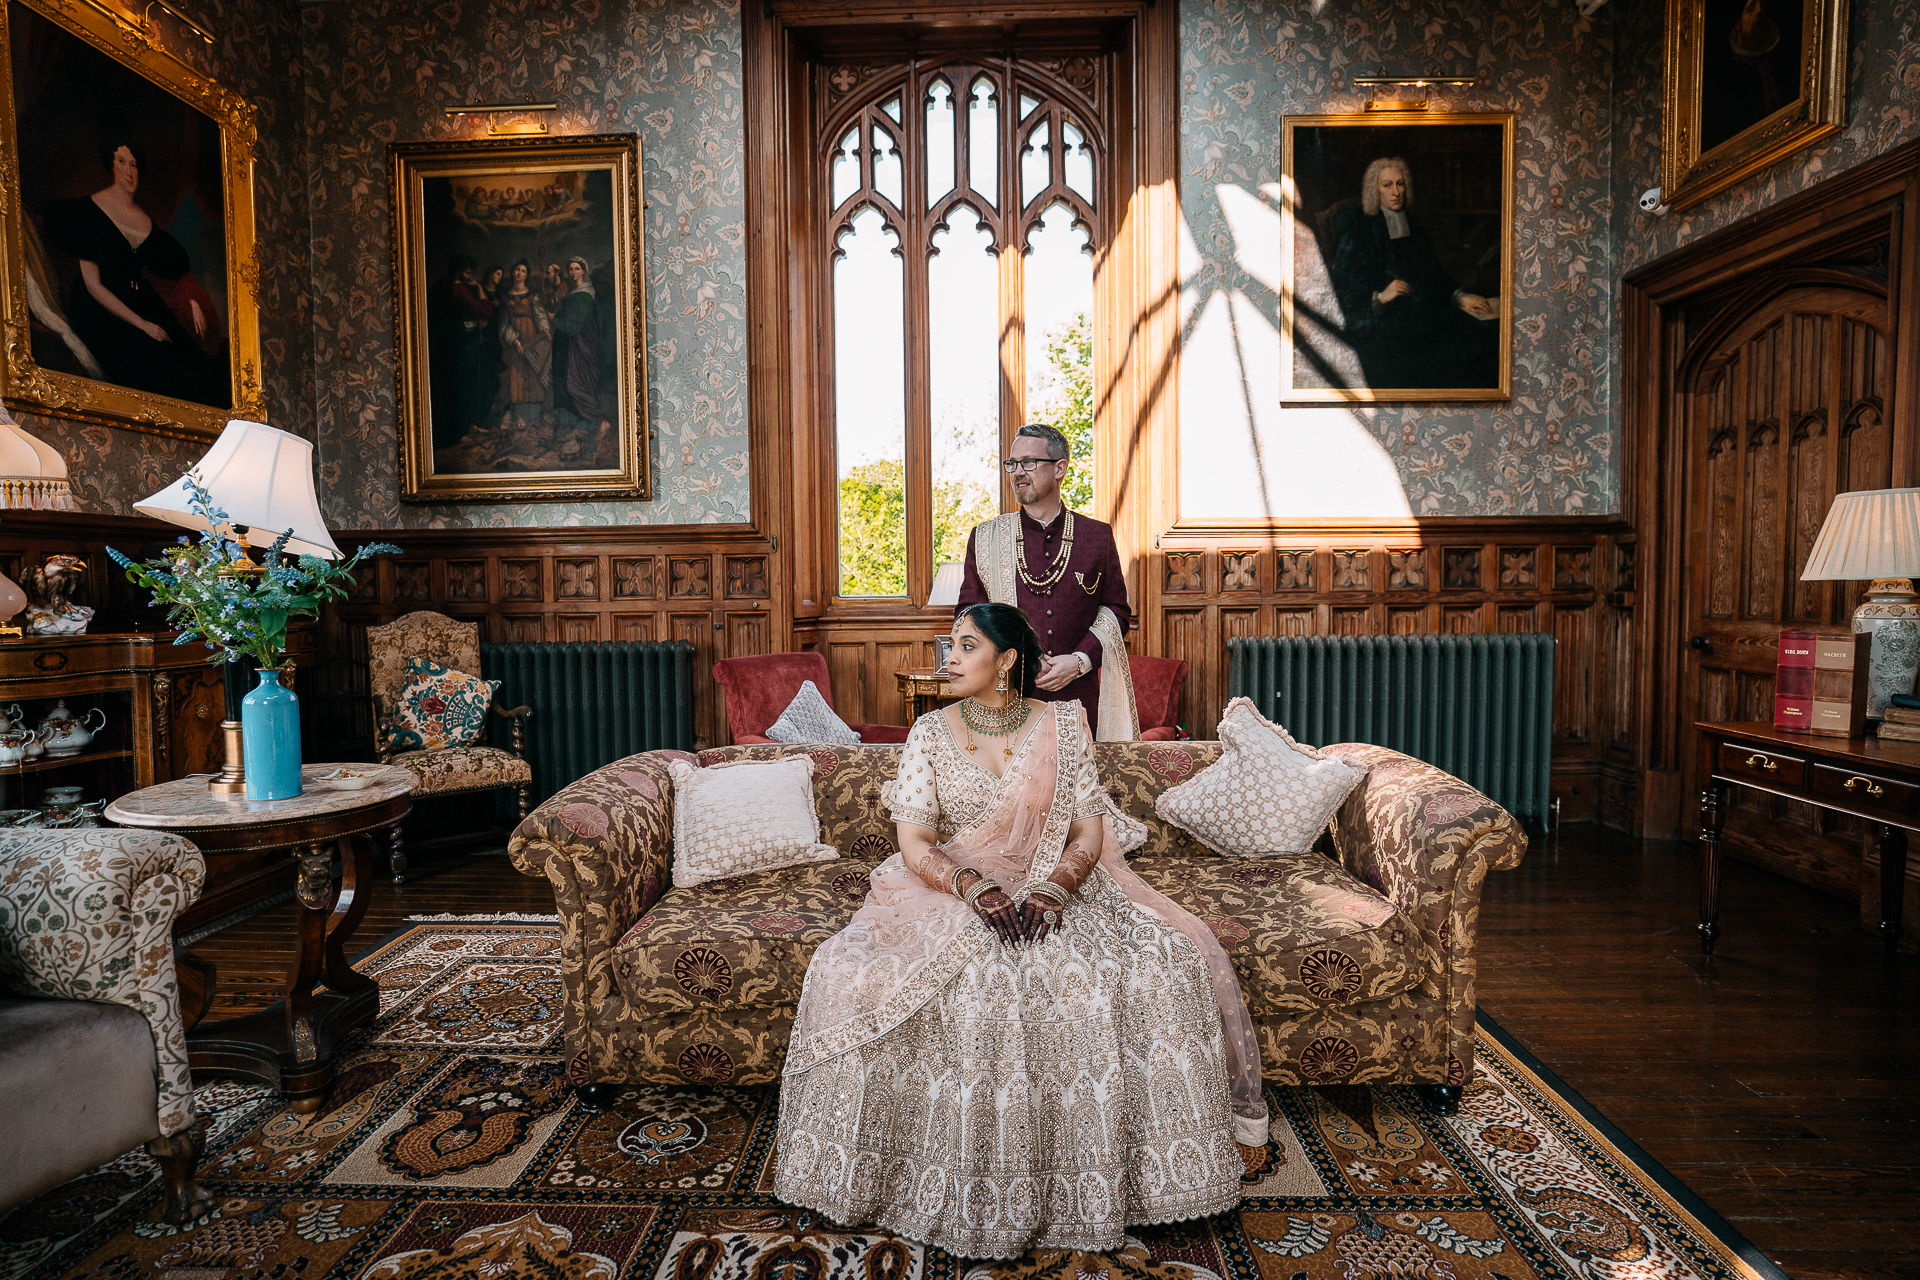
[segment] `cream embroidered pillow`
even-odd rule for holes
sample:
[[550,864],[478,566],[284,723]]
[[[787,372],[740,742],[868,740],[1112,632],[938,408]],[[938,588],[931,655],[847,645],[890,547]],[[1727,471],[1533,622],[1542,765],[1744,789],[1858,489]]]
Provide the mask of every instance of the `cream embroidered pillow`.
[[765,736],[781,743],[820,743],[844,745],[858,744],[863,740],[829,706],[812,680],[804,682],[794,698],[778,718],[766,731]]
[[1217,761],[1187,781],[1164,792],[1155,803],[1158,815],[1223,854],[1252,857],[1307,850],[1365,773],[1293,740],[1286,730],[1262,717],[1251,700],[1242,696],[1230,702],[1217,730],[1226,750]]
[[820,842],[820,827],[814,804],[811,760],[805,756],[776,761],[748,761],[699,769],[676,759],[669,764],[675,791],[673,884],[682,887],[795,865],[837,859],[836,848]]

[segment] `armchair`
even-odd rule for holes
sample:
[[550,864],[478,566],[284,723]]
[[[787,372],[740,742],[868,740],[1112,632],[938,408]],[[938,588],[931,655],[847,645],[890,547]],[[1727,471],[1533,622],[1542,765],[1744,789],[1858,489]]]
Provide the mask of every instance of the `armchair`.
[[[459,621],[431,611],[416,611],[385,625],[367,628],[371,694],[374,706],[376,755],[380,763],[406,768],[417,780],[414,795],[447,795],[512,787],[516,790],[519,818],[528,815],[532,769],[525,757],[525,726],[533,711],[528,705],[507,709],[494,702],[492,712],[509,723],[511,751],[487,745],[485,731],[477,743],[463,747],[394,752],[390,724],[406,681],[407,661],[421,656],[454,670],[482,677],[477,623]],[[401,822],[389,830],[389,851],[394,883],[403,885],[407,868]]]
[[142,1144],[161,1166],[167,1223],[185,1223],[205,1213],[213,1200],[194,1177],[208,1125],[195,1111],[172,938],[175,919],[199,896],[206,869],[197,847],[174,834],[113,829],[0,831],[0,1089],[16,1122],[0,1127],[0,1211],[28,1200]]
[[1141,741],[1171,741],[1177,739],[1182,694],[1189,664],[1183,660],[1129,654],[1129,665],[1134,687]]
[[[747,656],[720,660],[712,668],[716,680],[722,687],[731,741],[737,745],[769,743],[773,740],[764,735],[800,691],[802,684],[811,679],[831,709],[833,698],[827,661],[821,652],[804,652]],[[907,727],[847,722],[865,743],[905,743]]]

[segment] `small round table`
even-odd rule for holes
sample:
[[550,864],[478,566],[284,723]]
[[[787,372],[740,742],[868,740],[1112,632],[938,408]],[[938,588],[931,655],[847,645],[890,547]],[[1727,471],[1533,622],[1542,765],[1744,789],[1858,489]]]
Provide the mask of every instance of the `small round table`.
[[[115,825],[176,833],[210,854],[290,849],[297,860],[296,897],[299,905],[295,954],[288,970],[285,1000],[269,1008],[241,1018],[197,1025],[186,1035],[191,1068],[258,1079],[283,1092],[296,1113],[318,1110],[334,1074],[337,1044],[349,1033],[378,1015],[379,984],[350,968],[345,947],[366,911],[372,878],[372,836],[408,816],[414,776],[405,769],[379,765],[308,764],[302,767],[302,795],[282,801],[254,801],[210,792],[203,777],[178,780],[129,793],[112,802],[103,815]],[[324,776],[344,767],[370,773],[365,786],[350,791]],[[343,877],[336,896],[330,874],[335,847],[339,846]],[[316,982],[324,977],[326,990],[315,993]]]

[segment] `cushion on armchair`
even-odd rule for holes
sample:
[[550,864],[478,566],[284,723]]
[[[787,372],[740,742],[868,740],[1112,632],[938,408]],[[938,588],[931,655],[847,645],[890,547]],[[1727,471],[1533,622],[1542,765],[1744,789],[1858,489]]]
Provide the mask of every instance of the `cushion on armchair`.
[[486,716],[500,682],[458,672],[426,658],[414,657],[407,661],[406,678],[388,726],[389,741],[395,751],[433,750],[469,746],[477,742],[486,728]]
[[793,699],[766,731],[766,736],[774,741],[788,744],[819,743],[849,745],[861,742],[861,736],[841,719],[826,701],[812,680],[803,682]]
[[468,746],[406,752],[392,756],[388,763],[408,770],[416,778],[415,794],[486,789],[516,785],[532,781],[532,769],[529,762],[507,751],[487,746]]

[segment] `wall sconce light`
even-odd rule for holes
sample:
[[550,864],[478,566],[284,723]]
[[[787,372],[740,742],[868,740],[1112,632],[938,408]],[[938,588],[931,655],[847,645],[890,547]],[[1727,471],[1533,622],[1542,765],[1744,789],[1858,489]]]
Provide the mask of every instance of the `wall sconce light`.
[[133,16],[131,9],[123,9],[104,0],[88,0],[94,7],[140,32],[151,41],[155,38],[151,13],[156,7],[171,15],[208,46],[215,44],[213,37],[165,0],[149,0],[137,18]]
[[[1443,86],[1469,88],[1476,86],[1477,76],[1455,77],[1432,75],[1408,76],[1356,76],[1349,77],[1352,84],[1371,88],[1382,86],[1410,86],[1423,89],[1433,86]],[[1428,110],[1430,103],[1426,95],[1415,99],[1378,99],[1370,97],[1365,104],[1365,110],[1372,112],[1399,112]]]
[[[446,109],[444,114],[450,118],[466,115],[510,116],[515,115],[529,116],[557,110],[559,103],[550,101],[536,102],[530,99],[519,103],[471,103]],[[501,123],[493,119],[488,122],[488,136],[547,134],[549,129],[546,120],[542,118]]]

